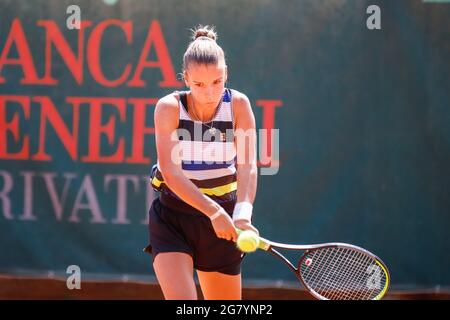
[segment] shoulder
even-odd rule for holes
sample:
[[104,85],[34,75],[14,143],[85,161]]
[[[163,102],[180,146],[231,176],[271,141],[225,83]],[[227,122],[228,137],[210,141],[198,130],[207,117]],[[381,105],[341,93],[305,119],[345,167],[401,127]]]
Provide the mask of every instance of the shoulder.
[[159,99],[156,105],[154,115],[155,121],[155,125],[162,122],[164,123],[169,122],[173,122],[173,124],[178,123],[179,111],[179,94],[175,92],[163,97]]
[[232,102],[233,118],[237,128],[251,128],[256,126],[253,112],[249,98],[243,93],[230,88],[232,96]]
[[237,108],[240,109],[250,107],[250,102],[248,97],[243,93],[239,91],[234,89],[230,89],[232,97],[232,103],[235,109]]
[[248,97],[243,93],[233,89],[229,89],[231,90],[232,98],[232,107],[234,116],[234,120],[237,121],[241,118],[246,117],[246,118],[251,117],[253,117],[253,113],[250,101]]
[[175,92],[170,94],[169,94],[159,99],[156,105],[155,110],[155,114],[162,115],[160,114],[168,115],[175,114],[175,112],[178,116],[179,108],[179,94]]
[[170,110],[168,111],[178,110],[179,94],[176,92],[169,94],[159,99],[156,105],[156,109],[163,110]]

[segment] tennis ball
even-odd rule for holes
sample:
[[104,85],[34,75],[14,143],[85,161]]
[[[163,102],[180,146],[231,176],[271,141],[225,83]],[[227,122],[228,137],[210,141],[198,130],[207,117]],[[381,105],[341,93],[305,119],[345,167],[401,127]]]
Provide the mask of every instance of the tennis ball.
[[245,230],[240,233],[237,240],[237,246],[242,252],[246,252],[247,253],[256,251],[259,245],[259,238],[257,234],[253,231],[249,230]]

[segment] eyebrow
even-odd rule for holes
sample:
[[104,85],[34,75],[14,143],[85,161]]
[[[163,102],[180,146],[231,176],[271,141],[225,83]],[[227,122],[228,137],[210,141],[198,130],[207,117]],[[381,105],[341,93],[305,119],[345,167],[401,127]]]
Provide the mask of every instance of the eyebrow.
[[[212,82],[215,82],[219,80],[222,80],[223,77],[219,77],[221,78],[218,78]],[[202,83],[204,82],[198,81],[193,80],[194,83],[199,84],[197,83]]]

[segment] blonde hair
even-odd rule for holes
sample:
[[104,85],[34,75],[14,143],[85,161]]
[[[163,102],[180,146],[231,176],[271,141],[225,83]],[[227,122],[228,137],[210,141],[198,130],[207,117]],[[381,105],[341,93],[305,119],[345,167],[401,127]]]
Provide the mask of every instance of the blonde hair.
[[192,41],[189,45],[183,57],[183,70],[186,70],[190,64],[194,63],[199,64],[217,64],[221,61],[225,62],[225,55],[223,49],[216,43],[217,35],[213,26],[207,26],[200,25],[194,30],[192,30]]

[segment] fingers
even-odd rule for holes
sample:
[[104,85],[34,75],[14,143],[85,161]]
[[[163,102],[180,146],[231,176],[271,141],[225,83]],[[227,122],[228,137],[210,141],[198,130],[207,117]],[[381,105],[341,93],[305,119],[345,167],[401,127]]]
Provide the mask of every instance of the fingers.
[[236,229],[237,228],[243,231],[248,230],[250,230],[254,232],[259,236],[259,232],[249,221],[245,220],[239,220],[235,222]]
[[236,232],[235,228],[232,228],[232,232],[231,239],[233,242],[236,242],[238,237],[237,230]]
[[226,232],[222,232],[216,233],[218,237],[229,241],[233,241],[236,242],[237,240],[238,235],[235,229],[233,228]]
[[232,241],[236,242],[237,240],[238,235],[233,223],[233,222],[230,216],[224,210],[223,214],[218,217],[212,221],[212,224],[218,238],[224,239],[228,241]]

